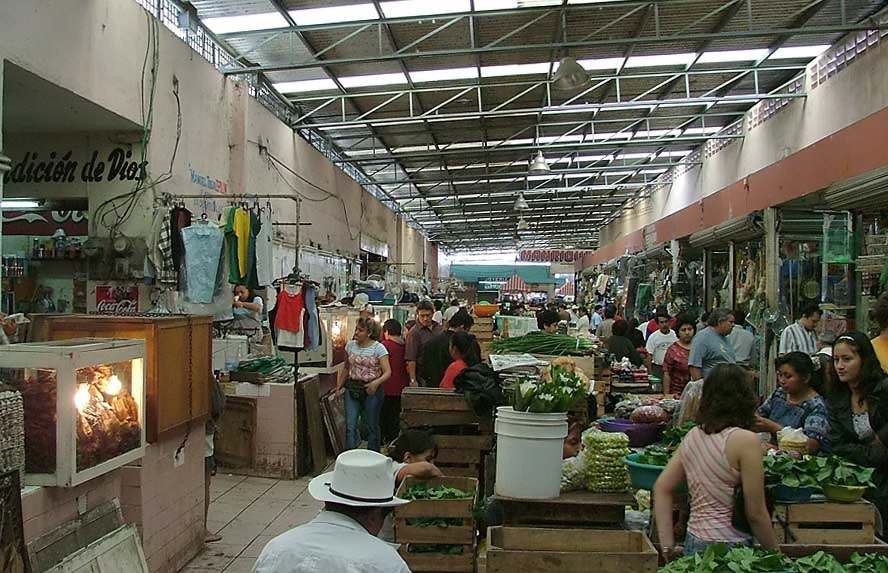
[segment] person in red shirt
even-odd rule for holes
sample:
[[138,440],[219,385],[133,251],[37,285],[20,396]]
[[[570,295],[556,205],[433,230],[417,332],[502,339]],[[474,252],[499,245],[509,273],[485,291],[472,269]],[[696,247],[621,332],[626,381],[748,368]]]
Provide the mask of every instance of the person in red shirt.
[[388,444],[397,438],[400,432],[401,394],[409,381],[405,358],[405,342],[402,336],[402,326],[396,319],[388,319],[383,324],[382,330],[384,339],[382,343],[388,352],[391,371],[391,375],[384,385],[385,397],[380,416],[380,425],[383,443]]
[[474,336],[465,331],[455,331],[450,339],[449,351],[453,361],[447,368],[439,388],[454,388],[454,381],[458,374],[467,368],[479,364],[481,360],[479,355],[477,342]]

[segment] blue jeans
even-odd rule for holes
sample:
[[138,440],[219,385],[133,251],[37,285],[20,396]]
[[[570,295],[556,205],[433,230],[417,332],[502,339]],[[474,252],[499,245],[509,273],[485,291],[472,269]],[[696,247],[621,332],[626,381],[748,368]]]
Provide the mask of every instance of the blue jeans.
[[708,541],[700,539],[688,532],[686,535],[684,546],[684,555],[687,556],[702,553],[711,545],[722,543],[729,546],[752,546],[752,539],[736,542],[712,541]]
[[345,392],[346,428],[346,449],[355,449],[360,442],[359,422],[362,414],[369,430],[368,441],[368,449],[379,453],[381,447],[380,428],[380,414],[385,395],[384,389],[380,386],[373,395],[368,395],[362,400],[355,399],[346,388]]

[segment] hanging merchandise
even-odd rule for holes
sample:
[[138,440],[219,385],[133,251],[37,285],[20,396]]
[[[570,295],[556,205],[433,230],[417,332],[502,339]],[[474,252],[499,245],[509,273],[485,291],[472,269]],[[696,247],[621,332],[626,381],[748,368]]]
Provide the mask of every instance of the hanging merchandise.
[[271,285],[273,278],[273,240],[272,209],[271,204],[269,201],[260,211],[259,222],[260,224],[259,231],[256,237],[256,246],[255,250],[256,258],[256,270],[258,285],[263,286]]
[[305,310],[305,295],[301,285],[286,284],[278,291],[274,325],[277,336],[277,343],[279,347],[301,349],[305,348],[305,330],[303,325]]
[[173,267],[178,274],[184,262],[184,254],[185,248],[181,231],[191,225],[192,217],[192,213],[181,204],[171,210],[170,217],[171,254]]
[[175,284],[177,280],[176,268],[173,263],[171,225],[171,210],[167,207],[160,207],[155,209],[151,232],[148,242],[148,259],[153,267],[152,271],[158,283],[163,284]]
[[212,303],[216,289],[216,279],[218,274],[224,239],[223,231],[216,225],[210,224],[204,219],[200,223],[181,229],[181,236],[184,246],[185,284],[185,293],[188,300],[194,303]]

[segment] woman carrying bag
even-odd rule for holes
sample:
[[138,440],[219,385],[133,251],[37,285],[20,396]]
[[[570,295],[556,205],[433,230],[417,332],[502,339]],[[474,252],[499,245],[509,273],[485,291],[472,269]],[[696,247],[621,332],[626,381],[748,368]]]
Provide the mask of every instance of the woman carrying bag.
[[369,429],[368,442],[368,449],[379,452],[381,447],[380,430],[380,413],[385,396],[382,386],[390,377],[391,371],[387,350],[379,341],[379,326],[372,318],[360,318],[357,322],[354,339],[346,344],[347,360],[347,368],[340,369],[337,382],[337,392],[345,387],[346,433],[346,449],[355,449],[360,442],[359,421],[362,415]]
[[[753,535],[765,549],[774,549],[777,544],[766,503],[762,452],[758,436],[748,429],[755,422],[757,401],[746,372],[742,367],[730,364],[721,364],[714,367],[706,378],[696,419],[698,425],[689,432],[655,484],[654,497],[657,525],[661,546],[667,560],[681,554],[681,548],[676,546],[673,530],[673,502],[676,490],[683,482],[687,482],[691,503],[684,554],[702,553],[709,545],[720,543],[731,545],[751,545],[753,538],[735,527],[735,512],[744,514]],[[742,507],[735,507],[735,500],[742,500]],[[742,491],[743,496],[736,495],[736,490]]]

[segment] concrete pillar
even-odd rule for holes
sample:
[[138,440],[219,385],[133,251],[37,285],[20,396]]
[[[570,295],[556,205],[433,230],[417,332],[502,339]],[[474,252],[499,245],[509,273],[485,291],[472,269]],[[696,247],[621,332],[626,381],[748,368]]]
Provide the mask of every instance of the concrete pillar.
[[[776,208],[770,207],[763,210],[763,221],[765,232],[765,274],[766,284],[765,289],[767,308],[775,312],[778,308],[779,255],[778,242],[778,213]],[[762,395],[769,395],[776,387],[776,374],[775,369],[770,367],[773,357],[776,357],[778,348],[778,340],[767,328],[761,355],[759,390]]]

